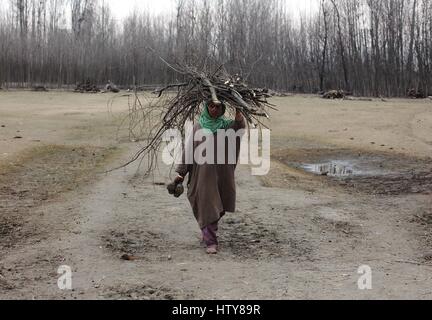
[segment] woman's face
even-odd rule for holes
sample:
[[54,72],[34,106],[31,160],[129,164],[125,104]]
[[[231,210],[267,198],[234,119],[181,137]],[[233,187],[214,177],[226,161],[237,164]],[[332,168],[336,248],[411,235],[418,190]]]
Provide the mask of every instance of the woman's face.
[[215,104],[212,102],[208,104],[208,109],[210,116],[214,119],[216,119],[222,116],[223,114],[223,107],[220,103],[220,105]]

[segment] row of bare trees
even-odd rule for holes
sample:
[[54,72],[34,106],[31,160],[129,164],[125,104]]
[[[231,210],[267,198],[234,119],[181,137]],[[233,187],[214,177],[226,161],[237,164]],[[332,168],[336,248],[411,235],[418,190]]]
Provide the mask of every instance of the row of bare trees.
[[105,83],[108,79],[125,86],[136,84],[162,84],[178,80],[176,74],[158,58],[192,64],[199,64],[205,60],[225,64],[231,71],[248,75],[250,83],[279,90],[306,92],[317,92],[332,89],[342,89],[360,95],[404,96],[411,87],[428,95],[432,95],[432,0],[316,0],[316,9],[313,14],[298,17],[289,12],[283,0],[173,0],[173,11],[160,15],[153,15],[147,12],[133,12],[122,21],[116,20],[106,0],[0,0],[9,4],[0,8],[0,84],[26,86],[41,84],[56,86],[71,85],[90,79],[96,83]]

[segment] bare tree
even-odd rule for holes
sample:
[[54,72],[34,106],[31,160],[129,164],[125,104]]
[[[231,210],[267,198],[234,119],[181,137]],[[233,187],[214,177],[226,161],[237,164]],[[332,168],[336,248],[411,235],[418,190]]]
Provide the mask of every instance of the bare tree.
[[144,11],[134,11],[122,21],[115,20],[106,0],[9,0],[7,7],[0,8],[0,82],[7,86],[30,86],[35,83],[57,86],[72,86],[89,78],[92,82],[103,84],[110,80],[124,87],[136,84],[161,84],[182,80],[158,59],[159,55],[169,60],[198,65],[205,63],[225,64],[229,71],[243,74],[254,84],[281,90],[304,92],[315,92],[333,89],[347,89],[358,95],[379,95],[402,96],[411,88],[422,91],[425,95],[432,94],[432,0],[319,0],[315,14],[298,18],[288,10],[283,0],[219,0],[215,1],[195,0],[173,0],[173,11],[160,15],[154,15]]

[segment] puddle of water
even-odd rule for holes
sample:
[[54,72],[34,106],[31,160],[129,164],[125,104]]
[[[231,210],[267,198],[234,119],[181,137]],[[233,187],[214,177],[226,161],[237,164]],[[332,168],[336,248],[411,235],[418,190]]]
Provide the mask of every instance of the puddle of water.
[[333,162],[318,164],[308,164],[301,166],[304,170],[320,175],[327,176],[344,177],[351,176],[355,174],[354,167],[346,162],[341,162],[333,161]]
[[306,171],[319,175],[334,177],[342,177],[340,178],[355,176],[357,177],[362,176],[382,176],[394,173],[393,171],[388,170],[384,169],[380,163],[382,161],[378,161],[375,159],[348,159],[343,160],[330,160],[326,162],[315,164],[305,164],[301,165],[301,168]]
[[338,181],[342,186],[356,189],[369,194],[383,194],[387,195],[412,194],[430,194],[432,191],[432,167],[430,159],[411,158],[406,156],[386,154],[354,153],[349,154],[346,150],[339,150],[331,151],[325,150],[320,152],[311,150],[301,150],[301,152],[293,153],[281,158],[286,165],[319,176],[326,176],[330,180]]

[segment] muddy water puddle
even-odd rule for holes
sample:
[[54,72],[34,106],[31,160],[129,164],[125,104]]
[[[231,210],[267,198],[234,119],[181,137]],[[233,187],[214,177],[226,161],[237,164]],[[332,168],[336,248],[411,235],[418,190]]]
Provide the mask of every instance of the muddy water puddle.
[[338,184],[345,187],[370,194],[386,194],[390,195],[409,194],[432,194],[432,158],[417,158],[399,154],[381,153],[361,152],[345,149],[341,150],[321,149],[308,149],[306,150],[288,150],[280,151],[274,156],[281,162],[291,167],[302,170],[315,176],[322,176],[331,184]]
[[331,161],[333,162],[318,164],[306,164],[302,166],[303,170],[316,174],[326,176],[349,176],[354,174],[353,167],[349,164],[344,163],[340,163],[337,161]]
[[300,165],[301,168],[308,172],[323,176],[338,177],[343,178],[359,176],[378,176],[383,175],[396,174],[398,170],[384,169],[385,160],[374,157],[368,157],[370,158],[356,159],[323,159],[324,161],[320,163],[309,163]]

